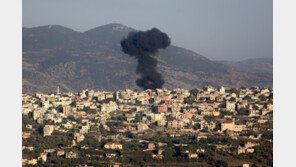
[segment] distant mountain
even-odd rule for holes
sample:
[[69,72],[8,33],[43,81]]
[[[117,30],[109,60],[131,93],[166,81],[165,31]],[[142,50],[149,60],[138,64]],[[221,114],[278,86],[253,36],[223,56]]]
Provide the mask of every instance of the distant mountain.
[[[130,32],[135,30],[120,24],[108,24],[83,32],[78,32],[68,28],[57,25],[52,25],[30,28],[23,28],[23,53],[22,57],[23,65],[23,93],[46,92],[55,91],[58,85],[62,91],[79,91],[83,89],[105,90],[109,91],[128,88],[133,89],[139,88],[134,84],[137,77],[135,73],[136,65],[136,60],[121,52],[120,40]],[[212,61],[198,54],[186,49],[175,46],[169,46],[167,49],[159,51],[156,56],[159,61],[158,69],[162,74],[166,82],[164,86],[167,88],[185,88],[189,89],[203,86],[207,84],[214,86],[218,86],[222,85],[231,87],[250,86],[256,85],[261,86],[272,86],[272,74],[268,74],[257,72],[250,72],[240,71],[219,62]]]
[[231,67],[232,67],[240,71],[249,72],[269,73],[273,74],[273,59],[271,58],[254,58],[252,59],[248,59],[241,61],[217,61],[219,62]]

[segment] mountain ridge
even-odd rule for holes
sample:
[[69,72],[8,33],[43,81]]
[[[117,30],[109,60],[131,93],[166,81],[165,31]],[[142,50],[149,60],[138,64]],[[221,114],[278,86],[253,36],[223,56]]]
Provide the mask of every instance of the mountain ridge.
[[[115,23],[97,27],[83,32],[79,32],[59,25],[51,25],[28,28],[23,28],[23,93],[46,92],[55,91],[56,87],[60,86],[63,91],[79,91],[83,89],[108,90],[127,89],[125,88],[139,89],[134,83],[137,77],[135,74],[136,60],[121,52],[120,40],[130,32],[135,30],[121,24]],[[213,61],[190,50],[175,46],[170,46],[165,50],[161,50],[155,55],[159,62],[157,69],[163,74],[166,81],[165,88],[191,88],[200,87],[206,84],[217,86],[221,85],[234,87],[255,85],[262,86],[268,86],[272,85],[272,75],[264,75],[260,73],[235,71],[233,68],[221,63]]]
[[216,61],[218,62],[234,68],[240,71],[249,72],[253,72],[268,73],[272,74],[273,72],[273,58],[266,57],[264,58],[251,58],[239,61]]

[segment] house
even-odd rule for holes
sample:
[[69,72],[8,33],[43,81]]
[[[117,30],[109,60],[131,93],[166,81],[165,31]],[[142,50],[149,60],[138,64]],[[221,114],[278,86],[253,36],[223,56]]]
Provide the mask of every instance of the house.
[[249,148],[259,145],[259,143],[246,142],[248,143],[244,144],[244,147]]
[[39,157],[38,158],[39,161],[40,159],[44,162],[48,161],[47,160],[48,153],[41,153]]
[[147,150],[148,149],[149,150],[154,150],[155,148],[155,144],[153,143],[149,143],[148,146]]
[[30,132],[22,132],[22,138],[26,139],[29,138],[30,138],[31,134]]
[[247,143],[243,145],[244,146],[239,145],[236,150],[237,154],[248,153],[254,153],[254,148],[251,148],[260,144],[257,143],[247,142]]
[[33,113],[33,119],[36,120],[41,117],[41,113],[40,110],[34,110]]
[[33,151],[34,149],[34,147],[32,146],[24,146],[23,145],[22,150],[27,149],[30,151]]
[[199,133],[197,136],[197,141],[199,141],[201,139],[207,139],[207,136],[203,133]]
[[32,160],[28,160],[27,163],[29,165],[36,165],[37,163],[37,159],[30,159]]
[[157,107],[157,111],[158,113],[162,113],[167,112],[168,107],[166,106],[168,105],[160,105],[158,106]]
[[226,122],[222,122],[221,125],[221,131],[229,130],[237,132],[239,132],[245,129],[246,127],[246,125],[235,125],[235,124],[232,120],[231,122],[227,121],[224,121]]
[[183,118],[188,119],[193,119],[191,118],[195,115],[192,113],[185,113],[183,116]]
[[166,143],[157,143],[158,147],[166,146],[168,144]]
[[237,103],[233,102],[226,101],[226,110],[233,112],[234,112],[236,107],[236,104]]
[[198,153],[204,153],[205,151],[205,149],[200,149],[202,148],[198,149],[195,151]]
[[115,142],[109,142],[105,144],[104,147],[104,148],[109,149],[117,149],[121,150],[122,148],[122,144]]
[[65,151],[63,150],[57,150],[57,157],[65,155]]
[[248,148],[247,150],[246,148],[246,153],[254,153],[254,148]]
[[105,103],[100,106],[102,112],[107,112],[107,113],[117,110],[118,106],[117,106],[116,102],[110,101],[109,103]]
[[174,120],[172,121],[168,121],[168,123],[167,127],[170,128],[183,128],[184,124],[182,121]]
[[105,99],[107,99],[114,98],[114,94],[111,92],[107,92],[109,93],[105,93]]
[[152,154],[152,157],[155,158],[159,159],[163,159],[164,156],[162,155],[163,151],[163,149],[162,151],[161,149],[157,151],[157,154]]
[[158,155],[161,155],[162,154],[164,150],[160,149],[158,151]]
[[272,111],[273,109],[273,104],[272,103],[268,103],[267,106],[267,110]]
[[75,138],[77,142],[80,142],[84,140],[85,138],[85,136],[81,133],[75,133],[74,136],[74,140]]
[[141,124],[137,124],[137,130],[139,131],[143,131],[149,129],[148,125],[146,124],[139,123]]
[[246,148],[241,146],[238,146],[236,150],[236,152],[238,155],[246,152]]
[[22,166],[24,166],[28,164],[28,160],[26,159],[22,159]]
[[71,158],[78,158],[78,153],[75,153],[71,151],[69,152],[67,152],[65,157],[68,159]]
[[187,155],[189,159],[194,158],[198,158],[198,155],[195,153],[188,153]]
[[32,125],[28,124],[26,126],[27,129],[32,129]]
[[109,158],[116,157],[118,155],[115,153],[106,153],[106,157]]
[[44,136],[50,136],[54,130],[55,126],[53,125],[45,125],[45,127],[43,129]]
[[80,131],[80,133],[84,133],[82,134],[89,132],[87,131],[91,128],[90,127],[89,125],[83,125],[85,126],[81,126]]
[[165,126],[167,121],[163,120],[158,120],[157,123],[158,126]]
[[160,114],[151,114],[150,116],[151,120],[159,121],[160,120],[164,120],[164,114],[162,113]]
[[214,91],[216,89],[214,88],[213,87],[209,85],[205,85],[203,88],[205,91],[210,92]]
[[70,106],[64,106],[62,110],[64,115],[67,116],[71,115],[72,113],[72,107]]
[[66,123],[62,125],[67,129],[72,129],[73,127],[73,125],[69,122]]
[[181,106],[176,104],[172,104],[171,109],[172,112],[179,112],[181,110]]

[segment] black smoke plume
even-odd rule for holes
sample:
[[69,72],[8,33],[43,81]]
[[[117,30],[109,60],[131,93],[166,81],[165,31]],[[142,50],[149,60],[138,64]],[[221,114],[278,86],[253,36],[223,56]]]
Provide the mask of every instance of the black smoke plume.
[[136,73],[142,76],[136,80],[136,84],[144,89],[151,89],[162,88],[164,81],[160,73],[156,72],[157,60],[153,57],[158,50],[159,49],[164,49],[170,45],[170,39],[167,34],[166,34],[155,28],[144,32],[143,31],[133,32],[129,33],[127,38],[121,40],[121,45],[123,52],[132,56],[136,58],[138,62]]

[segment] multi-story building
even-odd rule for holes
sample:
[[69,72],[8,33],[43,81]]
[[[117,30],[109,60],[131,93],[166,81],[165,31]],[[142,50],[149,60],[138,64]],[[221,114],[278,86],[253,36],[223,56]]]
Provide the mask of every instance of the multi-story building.
[[172,121],[168,121],[168,123],[167,127],[170,128],[183,128],[184,124],[183,121],[174,120]]
[[70,106],[64,106],[63,109],[63,114],[66,116],[68,116],[72,114],[72,107]]
[[36,120],[41,117],[41,113],[40,110],[34,110],[33,113],[33,119]]
[[168,107],[166,106],[168,105],[160,105],[158,106],[157,107],[157,111],[158,113],[162,113],[167,112]]
[[233,112],[235,111],[236,106],[235,102],[232,102],[226,101],[226,110]]

